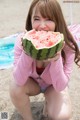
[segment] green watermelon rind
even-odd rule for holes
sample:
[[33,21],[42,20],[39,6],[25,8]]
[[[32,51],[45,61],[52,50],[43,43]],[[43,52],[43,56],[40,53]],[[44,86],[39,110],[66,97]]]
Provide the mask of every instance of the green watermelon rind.
[[27,38],[23,39],[22,40],[22,45],[23,43],[25,53],[35,59],[40,60],[45,60],[49,58],[53,58],[58,51],[60,51],[63,45],[64,36],[63,38],[62,36],[62,39],[56,44],[51,47],[47,48],[37,49],[35,47],[30,40],[26,39]]

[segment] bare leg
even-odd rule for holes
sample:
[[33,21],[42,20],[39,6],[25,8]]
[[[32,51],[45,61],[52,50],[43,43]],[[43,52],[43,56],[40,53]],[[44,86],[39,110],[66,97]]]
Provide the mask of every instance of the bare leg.
[[49,116],[51,119],[52,120],[70,120],[71,118],[71,103],[68,92],[67,87],[64,91],[60,92],[56,92],[52,86],[50,86],[46,91],[44,94],[45,95],[45,99],[47,102],[46,106],[47,110],[47,112]]
[[30,101],[29,96],[31,96],[36,95],[40,93],[40,87],[38,85],[33,79],[29,78],[29,79],[25,85],[24,86],[20,86],[16,85],[17,84],[13,81],[11,82],[10,87],[10,93],[11,99],[16,108],[22,116],[24,119],[25,120],[33,120],[30,106]]

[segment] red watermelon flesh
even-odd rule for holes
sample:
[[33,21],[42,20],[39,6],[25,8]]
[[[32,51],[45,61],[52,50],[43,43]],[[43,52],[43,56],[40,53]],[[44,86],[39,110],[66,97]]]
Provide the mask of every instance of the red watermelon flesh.
[[[25,47],[26,48],[24,48],[27,54],[36,59],[40,59],[39,60],[50,58],[53,57],[56,53],[58,51],[62,48],[63,42],[64,39],[63,34],[59,33],[61,32],[46,31],[37,31],[33,29],[33,30],[28,31],[24,36],[22,39],[22,42]],[[39,55],[40,53],[40,57]]]

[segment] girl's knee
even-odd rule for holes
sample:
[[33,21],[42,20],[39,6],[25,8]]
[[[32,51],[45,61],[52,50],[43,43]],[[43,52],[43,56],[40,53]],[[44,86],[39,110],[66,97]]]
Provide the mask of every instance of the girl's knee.
[[9,88],[10,93],[10,97],[14,99],[17,99],[21,96],[22,92],[20,88],[15,82],[16,81],[11,81],[10,86],[10,90]]
[[70,120],[71,118],[72,117],[64,115],[60,116],[58,116],[52,115],[54,116],[49,116],[51,120]]
[[[67,111],[65,114],[65,112],[62,114],[56,114],[56,113],[51,111],[49,114],[49,116],[51,119],[52,120],[70,120],[71,118],[71,113],[67,113]],[[55,111],[55,110],[54,109],[54,111]]]

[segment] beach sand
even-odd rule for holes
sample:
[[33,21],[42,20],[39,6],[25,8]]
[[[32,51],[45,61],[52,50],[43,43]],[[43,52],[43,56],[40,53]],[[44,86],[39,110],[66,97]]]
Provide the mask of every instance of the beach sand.
[[[27,14],[30,3],[33,0],[18,0],[20,1],[14,0],[1,0],[0,3],[0,37],[3,37],[8,36],[15,33],[24,31],[25,27],[26,16]],[[6,69],[0,70],[0,112],[5,112],[9,113],[9,120],[22,120],[21,116],[19,114],[13,105],[10,99],[9,92],[9,83],[13,78],[12,74],[13,68],[8,68],[10,69]],[[71,75],[71,77],[69,85],[69,90],[72,103],[73,117],[73,119],[71,120],[80,120],[80,77],[79,72],[80,74],[80,70],[74,63],[73,71]],[[78,14],[78,12],[80,9],[80,3],[76,3],[72,5],[71,5],[68,3],[63,4],[62,0],[59,0],[61,6],[63,10],[64,15],[67,23],[67,25],[75,23],[80,23],[80,14]],[[43,93],[39,95],[30,98],[31,102],[31,106],[33,115],[35,120],[40,120],[40,115],[41,117],[44,101]],[[71,18],[70,14],[71,16],[70,11],[72,7],[72,16]]]

